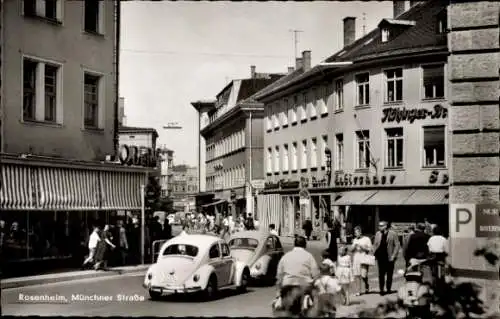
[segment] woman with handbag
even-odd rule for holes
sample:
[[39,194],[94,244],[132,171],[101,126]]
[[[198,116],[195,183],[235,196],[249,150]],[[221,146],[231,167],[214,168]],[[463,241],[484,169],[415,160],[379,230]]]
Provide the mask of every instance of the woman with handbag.
[[368,274],[369,266],[373,266],[375,263],[375,257],[371,254],[372,248],[372,244],[370,238],[362,234],[361,226],[356,226],[354,229],[354,235],[355,237],[352,244],[353,256],[353,275],[357,284],[358,293],[355,295],[357,296],[361,295],[362,287],[362,283],[364,283],[364,292],[365,294],[369,293],[369,287]]

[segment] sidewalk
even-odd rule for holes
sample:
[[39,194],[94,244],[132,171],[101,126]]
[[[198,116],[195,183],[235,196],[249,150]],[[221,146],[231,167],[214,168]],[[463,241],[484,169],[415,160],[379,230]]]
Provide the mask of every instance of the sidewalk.
[[351,304],[348,306],[342,306],[338,307],[337,312],[337,317],[342,318],[358,318],[357,314],[364,309],[372,309],[377,307],[378,305],[386,300],[397,300],[397,293],[395,292],[391,294],[385,296],[381,296],[377,293],[374,292],[367,295],[363,295],[356,297],[351,297]]
[[12,278],[1,280],[1,289],[8,289],[43,284],[77,280],[95,278],[108,277],[125,274],[138,273],[145,273],[150,264],[144,265],[128,266],[111,268],[107,271],[98,271],[92,270],[74,271],[34,276]]

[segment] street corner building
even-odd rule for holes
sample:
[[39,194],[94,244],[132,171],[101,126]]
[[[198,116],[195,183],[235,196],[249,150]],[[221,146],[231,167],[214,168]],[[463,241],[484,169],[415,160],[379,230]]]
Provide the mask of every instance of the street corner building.
[[[29,272],[38,274],[47,268],[63,268],[82,264],[90,228],[97,223],[105,224],[112,223],[114,217],[125,212],[141,209],[140,186],[146,183],[150,169],[136,165],[139,161],[131,154],[118,154],[117,110],[118,98],[116,89],[118,69],[115,16],[118,3],[114,1],[1,1],[1,90],[0,218],[2,253],[2,271],[5,276]],[[118,157],[130,165],[118,164]]]
[[264,104],[265,119],[264,144],[265,190],[259,197],[259,212],[262,228],[274,222],[284,236],[301,232],[304,221],[309,218],[313,225],[313,237],[320,238],[328,228],[327,223],[335,214],[344,226],[342,236],[352,236],[354,226],[360,225],[366,234],[374,234],[378,220],[388,220],[400,234],[407,226],[425,219],[441,226],[447,233],[451,151],[447,132],[449,116],[447,70],[448,49],[446,28],[447,22],[447,4],[441,1],[413,2],[405,7],[406,1],[394,1],[394,17],[383,19],[376,28],[359,39],[355,38],[356,20],[353,16],[343,19],[344,45],[342,49],[315,66],[311,66],[311,51],[305,51],[297,58],[295,71],[284,77],[257,93],[256,99]]
[[[257,72],[255,66],[250,66],[251,73],[250,78],[232,80],[216,97],[215,101],[199,101],[191,103],[199,113],[199,126],[200,132],[199,151],[200,169],[202,157],[205,161],[205,187],[200,187],[200,192],[197,197],[197,205],[210,214],[227,213],[236,216],[253,214],[256,208],[255,199],[255,193],[262,188],[264,176],[262,163],[263,151],[263,128],[264,106],[254,99],[254,94],[283,77],[286,73],[278,74]],[[204,149],[201,142],[203,136]]]

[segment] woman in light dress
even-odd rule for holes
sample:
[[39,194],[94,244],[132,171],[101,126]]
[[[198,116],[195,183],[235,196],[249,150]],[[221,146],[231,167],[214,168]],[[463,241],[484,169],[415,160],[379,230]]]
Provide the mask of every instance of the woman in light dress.
[[355,237],[352,244],[353,256],[353,275],[357,283],[358,293],[355,295],[357,296],[361,295],[362,287],[363,282],[365,287],[364,292],[365,294],[369,293],[369,286],[368,275],[369,265],[365,263],[367,259],[367,256],[371,254],[372,248],[372,243],[369,237],[363,235],[362,231],[360,226],[355,226],[354,233]]

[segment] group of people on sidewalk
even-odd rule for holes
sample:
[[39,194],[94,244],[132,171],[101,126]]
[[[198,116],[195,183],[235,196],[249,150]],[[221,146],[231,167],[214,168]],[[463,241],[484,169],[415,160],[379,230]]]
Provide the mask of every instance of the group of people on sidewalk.
[[[354,239],[350,245],[339,245],[340,230],[338,221],[329,222],[329,230],[326,235],[327,246],[322,255],[322,260],[319,266],[310,252],[305,250],[307,240],[305,236],[296,236],[294,249],[283,257],[278,266],[277,279],[278,283],[280,300],[294,298],[304,292],[303,287],[308,285],[303,278],[310,278],[309,282],[315,282],[320,292],[320,306],[323,314],[335,311],[337,304],[342,303],[346,305],[350,305],[351,287],[355,283],[354,291],[357,296],[370,293],[369,274],[370,267],[377,266],[378,272],[379,294],[383,296],[392,292],[392,287],[395,264],[402,249],[407,266],[411,259],[425,259],[431,255],[445,258],[448,252],[447,241],[438,226],[425,223],[418,223],[416,229],[411,229],[407,231],[408,236],[404,237],[401,244],[399,235],[392,229],[387,221],[380,221],[373,242],[369,237],[364,235],[360,226],[354,227]],[[342,302],[336,297],[342,295]]]

